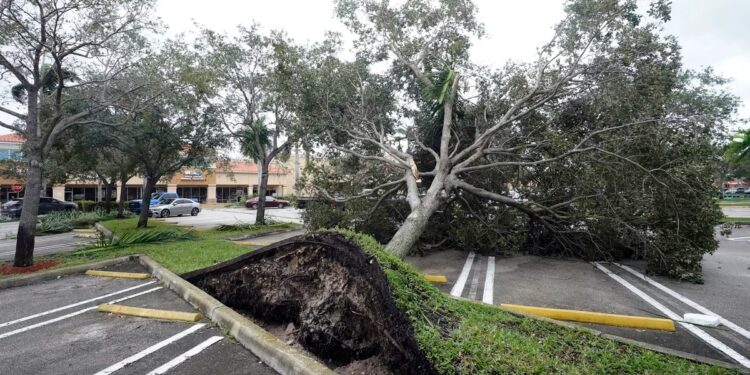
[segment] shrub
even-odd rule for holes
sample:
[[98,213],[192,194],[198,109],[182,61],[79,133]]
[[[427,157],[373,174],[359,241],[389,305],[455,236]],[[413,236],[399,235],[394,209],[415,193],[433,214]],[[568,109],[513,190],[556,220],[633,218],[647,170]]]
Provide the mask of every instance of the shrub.
[[97,206],[97,202],[93,201],[85,200],[82,200],[74,202],[77,203],[80,210],[84,212],[91,212],[95,210]]
[[296,206],[297,202],[297,196],[293,194],[288,194],[290,195],[280,196],[276,198],[278,199],[285,200],[289,201],[291,206]]

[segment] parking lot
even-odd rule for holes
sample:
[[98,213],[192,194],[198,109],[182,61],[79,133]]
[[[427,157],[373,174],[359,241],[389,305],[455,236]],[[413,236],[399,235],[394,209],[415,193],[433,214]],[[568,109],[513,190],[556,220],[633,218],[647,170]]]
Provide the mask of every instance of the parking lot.
[[[87,242],[93,241],[93,239],[76,237],[74,233],[57,234],[40,236],[35,237],[35,256],[51,255],[52,254],[74,250],[76,248]],[[0,228],[0,230],[7,230],[6,234],[0,234],[0,262],[12,260],[15,253],[16,243],[15,236],[17,228],[17,223],[4,223],[5,228]]]
[[[190,225],[199,228],[210,228],[222,224],[231,224],[244,223],[251,224],[255,223],[256,210],[244,208],[205,208],[196,216],[192,216],[172,217],[165,219],[166,222],[184,225]],[[281,209],[277,208],[266,208],[265,213],[266,219],[275,221],[284,222],[301,223],[301,210],[291,207]]]
[[[275,372],[205,319],[197,323],[188,323],[140,318],[97,312],[96,305],[111,302],[131,306],[191,312],[196,310],[171,291],[160,286],[156,280],[134,280],[75,275],[48,282],[7,289],[0,289],[0,335],[0,372],[4,374],[163,374],[274,374]],[[144,268],[132,262],[111,268],[118,271],[145,272]]]
[[[526,256],[502,258],[456,251],[446,251],[421,257],[411,257],[407,260],[426,274],[447,275],[448,283],[436,284],[443,292],[496,305],[513,304],[654,317],[682,317],[684,313],[699,313],[722,316],[725,320],[722,326],[715,328],[699,328],[703,333],[679,324],[675,333],[594,325],[588,326],[600,331],[673,349],[734,363],[745,361],[750,357],[750,263],[750,228],[735,229],[732,237],[720,239],[720,248],[712,255],[705,256],[703,263],[705,283],[701,285],[676,281],[661,277],[643,278],[644,262],[626,262],[620,266],[612,264],[592,264],[580,260]],[[650,302],[655,301],[658,307]]]

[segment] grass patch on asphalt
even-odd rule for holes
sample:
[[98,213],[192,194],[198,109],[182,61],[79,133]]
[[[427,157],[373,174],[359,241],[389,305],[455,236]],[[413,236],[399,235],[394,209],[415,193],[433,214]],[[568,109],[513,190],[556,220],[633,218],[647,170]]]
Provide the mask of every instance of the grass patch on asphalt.
[[727,223],[746,222],[750,222],[750,217],[724,217],[719,221],[722,223]]
[[248,247],[229,242],[226,238],[261,234],[285,230],[298,229],[300,225],[289,223],[277,223],[261,226],[249,226],[238,230],[220,231],[212,229],[198,231],[158,221],[149,220],[149,228],[141,229],[136,229],[137,218],[104,221],[100,223],[113,232],[116,237],[128,233],[157,230],[187,232],[192,232],[190,239],[168,242],[136,244],[130,246],[96,249],[96,251],[73,252],[37,258],[36,261],[48,259],[58,259],[63,261],[57,268],[70,266],[135,254],[146,254],[173,272],[180,274],[209,266],[238,256],[253,250]]
[[340,233],[353,240],[378,261],[388,280],[397,305],[411,320],[419,346],[440,374],[540,374],[553,373],[576,374],[733,374],[737,371],[701,364],[596,336],[589,332],[566,327],[539,320],[511,314],[496,307],[475,302],[453,299],[441,293],[412,267],[384,250],[379,243],[369,236],[342,230]]

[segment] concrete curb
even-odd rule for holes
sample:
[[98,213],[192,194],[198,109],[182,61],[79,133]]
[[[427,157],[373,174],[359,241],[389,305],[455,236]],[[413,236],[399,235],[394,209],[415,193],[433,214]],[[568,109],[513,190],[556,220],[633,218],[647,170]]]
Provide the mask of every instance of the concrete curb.
[[282,375],[308,375],[319,374],[334,375],[333,371],[307,354],[286,344],[247,318],[226,306],[205,292],[162,266],[146,255],[138,255],[140,262],[167,287],[175,292],[185,300],[197,308],[209,319],[221,327],[265,363]]
[[95,229],[104,235],[106,239],[111,239],[113,236],[113,232],[104,226],[97,222],[97,223],[94,224]]
[[25,275],[14,276],[8,278],[0,279],[0,289],[22,286],[42,281],[50,280],[73,274],[82,274],[92,268],[100,268],[122,263],[135,259],[134,255],[122,257],[84,264],[75,266],[32,273]]
[[[523,312],[507,310],[503,309],[498,306],[494,306],[500,310],[513,315],[543,321],[571,329],[589,333],[593,335],[613,340],[618,342],[635,346],[660,353],[674,356],[696,362],[728,369],[736,370],[744,374],[750,374],[749,371],[740,365],[672,349],[639,341],[609,334],[587,327],[565,321],[561,321],[529,314]],[[481,303],[481,302],[465,298],[448,295],[451,298],[474,303]]]

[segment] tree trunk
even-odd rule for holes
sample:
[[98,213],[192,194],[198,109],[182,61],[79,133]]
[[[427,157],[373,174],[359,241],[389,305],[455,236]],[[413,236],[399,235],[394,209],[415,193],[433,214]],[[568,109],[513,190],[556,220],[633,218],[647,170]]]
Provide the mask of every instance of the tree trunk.
[[147,224],[150,213],[150,205],[151,195],[159,178],[147,177],[143,192],[143,194],[141,206],[141,210],[138,223],[136,228],[143,228],[147,227]]
[[258,208],[257,208],[255,224],[258,225],[265,225],[265,197],[267,188],[268,178],[268,169],[270,162],[269,158],[263,158],[260,164],[261,168],[260,173],[260,180],[258,190]]
[[126,183],[129,178],[121,176],[120,181],[121,188],[118,205],[118,210],[117,217],[121,219],[124,215],[125,203],[126,203],[127,195]]
[[17,233],[16,249],[14,261],[14,266],[19,267],[31,266],[33,263],[33,253],[35,245],[35,237],[42,179],[42,163],[37,152],[30,152],[24,196],[22,210]]
[[435,196],[433,203],[426,201],[417,208],[412,210],[398,230],[386,246],[386,250],[401,258],[405,257],[417,242],[429,223],[430,218],[438,208],[439,202]]
[[105,187],[105,211],[107,215],[109,215],[111,211],[111,197],[114,183],[110,183],[107,181],[105,181],[106,186]]

